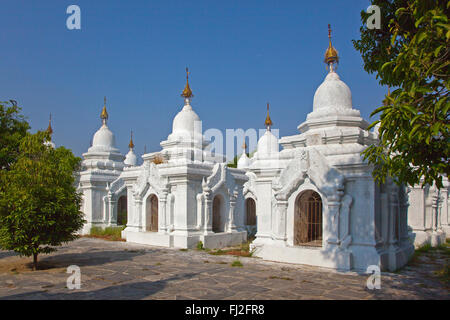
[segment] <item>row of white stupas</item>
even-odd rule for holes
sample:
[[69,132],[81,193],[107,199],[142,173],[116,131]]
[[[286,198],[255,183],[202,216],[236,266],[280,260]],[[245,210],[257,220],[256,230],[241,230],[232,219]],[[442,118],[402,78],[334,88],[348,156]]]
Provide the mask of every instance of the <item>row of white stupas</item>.
[[[228,168],[223,158],[211,153],[199,125],[200,119],[191,106],[192,92],[189,85],[189,74],[182,94],[185,104],[173,121],[172,133],[161,143],[162,151],[142,155],[143,164],[138,166],[132,138],[125,158],[116,147],[114,136],[107,124],[108,114],[105,105],[101,114],[102,126],[95,134],[91,146],[83,156],[82,170],[79,175],[78,187],[84,196],[82,208],[87,220],[83,233],[88,233],[92,226],[111,226],[127,224],[122,234],[127,241],[158,246],[185,248],[195,247],[200,240],[205,248],[220,248],[247,242],[247,234],[256,228],[256,237],[251,246],[255,256],[270,260],[313,265],[344,270],[365,270],[370,265],[378,265],[383,269],[394,270],[406,264],[414,249],[413,243],[440,242],[449,228],[448,189],[414,188],[414,200],[408,202],[408,190],[389,181],[379,186],[372,178],[372,167],[362,160],[361,153],[367,146],[377,142],[377,132],[367,131],[368,124],[353,107],[350,89],[335,72],[339,57],[330,40],[325,59],[329,73],[314,95],[313,110],[299,127],[300,134],[279,139],[271,132],[272,123],[268,111],[266,122],[266,132],[259,140],[256,153],[250,159],[244,151],[238,162],[238,168]],[[408,228],[408,209],[410,217],[412,228]],[[126,210],[126,219],[121,215]]]

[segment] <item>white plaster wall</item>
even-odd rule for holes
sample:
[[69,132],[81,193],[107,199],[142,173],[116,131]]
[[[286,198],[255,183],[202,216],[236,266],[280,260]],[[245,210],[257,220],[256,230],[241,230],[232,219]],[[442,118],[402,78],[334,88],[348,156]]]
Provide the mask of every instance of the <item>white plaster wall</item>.
[[272,231],[272,180],[266,180],[264,181],[256,181],[256,188],[258,196],[258,200],[256,204],[257,216],[257,237],[271,237]]
[[376,244],[375,237],[375,186],[374,182],[366,178],[357,179],[347,180],[345,184],[345,193],[351,196],[353,200],[350,212],[350,233],[352,236],[352,244],[358,244],[374,246]]

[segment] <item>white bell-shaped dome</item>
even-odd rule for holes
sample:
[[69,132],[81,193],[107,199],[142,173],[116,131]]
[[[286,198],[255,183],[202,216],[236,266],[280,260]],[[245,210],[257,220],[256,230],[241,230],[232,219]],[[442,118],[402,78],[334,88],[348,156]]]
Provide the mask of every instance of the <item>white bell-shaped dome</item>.
[[352,97],[350,89],[340,78],[336,72],[330,72],[326,77],[324,81],[315,92],[313,106],[313,111],[318,111],[322,109],[352,109]]
[[115,139],[114,135],[110,129],[104,124],[95,134],[93,138],[93,141],[91,149],[95,150],[96,151],[110,151],[114,149],[115,151]]
[[278,139],[271,131],[267,130],[263,136],[259,139],[258,144],[257,151],[259,156],[263,155],[267,155],[274,154],[279,152],[279,144]]
[[250,160],[245,152],[244,152],[239,159],[237,164],[237,168],[240,169],[245,169],[249,167],[250,165]]
[[179,113],[174,117],[173,123],[172,136],[181,137],[193,137],[197,136],[201,137],[202,134],[201,129],[201,121],[199,117],[193,110],[191,106],[187,103]]
[[127,154],[124,161],[124,164],[128,166],[136,166],[137,162],[137,158],[133,150],[131,148],[130,150]]

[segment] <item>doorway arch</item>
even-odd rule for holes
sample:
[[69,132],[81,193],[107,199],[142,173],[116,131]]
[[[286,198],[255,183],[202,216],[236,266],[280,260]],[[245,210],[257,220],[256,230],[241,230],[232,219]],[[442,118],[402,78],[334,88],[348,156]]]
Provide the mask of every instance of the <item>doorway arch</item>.
[[152,232],[158,232],[158,199],[156,195],[155,194],[151,194],[148,198],[147,196],[146,205],[146,230]]
[[222,221],[221,222],[222,206],[222,200],[220,196],[216,195],[213,200],[213,208],[212,227],[212,231],[216,233],[223,232]]
[[295,204],[294,227],[294,245],[303,246],[322,246],[323,223],[322,202],[320,195],[316,192],[312,190],[308,190],[301,193],[296,200]]
[[251,226],[255,226],[256,224],[256,204],[254,199],[253,198],[249,198],[245,200],[246,204],[246,225]]
[[124,195],[120,197],[119,198],[117,202],[117,225],[121,226],[125,226],[127,223],[127,197],[128,196]]

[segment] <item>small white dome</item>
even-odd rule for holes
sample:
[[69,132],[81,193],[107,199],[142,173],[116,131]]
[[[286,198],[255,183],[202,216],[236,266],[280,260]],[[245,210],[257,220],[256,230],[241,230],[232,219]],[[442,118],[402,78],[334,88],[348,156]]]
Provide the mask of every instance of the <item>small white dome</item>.
[[237,164],[237,168],[240,169],[244,169],[248,168],[250,164],[250,160],[245,152],[244,152],[239,159]]
[[340,78],[336,72],[330,72],[326,77],[324,81],[315,92],[313,106],[313,110],[317,111],[320,109],[352,109],[352,97],[350,89]]
[[278,139],[271,131],[267,130],[263,136],[259,139],[258,144],[257,151],[259,156],[263,155],[274,154],[279,152],[279,146]]
[[45,145],[50,147],[54,149],[56,148],[55,142],[54,144],[51,140],[49,141],[45,141],[44,144]]
[[124,161],[124,164],[130,166],[136,166],[137,162],[137,158],[133,150],[131,148],[130,150],[127,154]]
[[201,129],[201,124],[199,116],[195,113],[190,105],[186,104],[183,108],[175,117],[173,121],[173,125],[172,134],[174,136],[178,136],[185,137],[189,135],[190,137],[194,137],[195,134],[201,137],[202,133]]
[[110,129],[105,125],[103,125],[95,134],[93,138],[92,148],[98,151],[110,151],[111,149],[115,149],[115,139],[114,135]]

